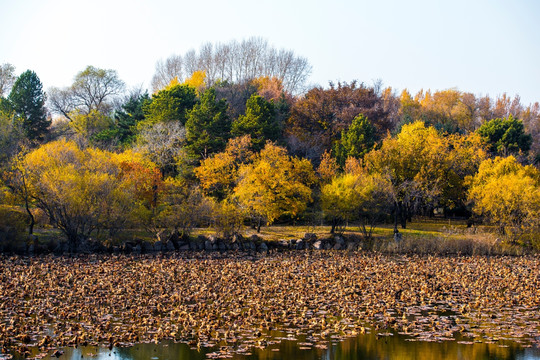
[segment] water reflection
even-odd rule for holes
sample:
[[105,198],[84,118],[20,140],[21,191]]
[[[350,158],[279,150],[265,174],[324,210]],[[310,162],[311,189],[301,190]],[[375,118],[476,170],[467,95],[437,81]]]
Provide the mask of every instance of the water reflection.
[[[357,337],[344,340],[340,342],[330,340],[325,343],[319,343],[319,348],[315,347],[316,343],[308,346],[305,338],[299,337],[293,340],[280,338],[280,342],[273,344],[264,349],[252,348],[249,355],[234,354],[232,359],[251,359],[255,360],[286,359],[313,360],[318,359],[358,360],[363,359],[373,360],[377,359],[398,360],[480,359],[491,360],[540,360],[540,348],[524,348],[514,342],[459,344],[459,340],[440,342],[425,342],[413,341],[409,338],[398,335],[382,337],[375,334],[366,334]],[[199,350],[192,349],[185,343],[166,342],[161,344],[139,344],[129,348],[115,348],[111,351],[107,348],[98,347],[72,348],[64,349],[64,354],[59,358],[63,360],[87,359],[106,360],[165,360],[170,359],[191,360],[208,359],[210,354],[218,352],[220,347]]]

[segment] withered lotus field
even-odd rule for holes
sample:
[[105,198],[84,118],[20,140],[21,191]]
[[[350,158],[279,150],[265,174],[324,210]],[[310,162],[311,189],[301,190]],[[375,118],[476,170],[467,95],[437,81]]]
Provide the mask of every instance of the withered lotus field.
[[166,340],[187,342],[192,348],[221,346],[215,357],[225,357],[245,353],[256,347],[263,348],[282,340],[271,335],[276,329],[290,337],[303,336],[309,340],[300,346],[323,348],[329,343],[367,332],[375,333],[382,339],[392,333],[407,334],[409,341],[450,341],[491,342],[510,339],[526,347],[540,347],[540,257],[454,257],[383,255],[374,253],[326,251],[295,251],[265,255],[242,253],[181,253],[165,255],[97,255],[74,257],[0,257],[0,354],[16,353],[40,357],[62,347],[84,345],[129,346],[135,343]]

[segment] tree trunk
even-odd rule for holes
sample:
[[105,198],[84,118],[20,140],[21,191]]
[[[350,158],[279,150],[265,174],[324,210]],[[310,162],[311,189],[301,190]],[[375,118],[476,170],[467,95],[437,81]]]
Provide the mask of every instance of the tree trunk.
[[394,212],[394,234],[399,233],[398,226],[399,206],[397,202],[395,202],[394,205],[393,214]]
[[259,216],[257,224],[257,233],[260,233],[261,223],[261,219]]
[[400,215],[401,225],[402,229],[406,229],[407,217],[406,211],[407,211],[405,206],[402,203],[400,206]]
[[79,240],[78,235],[70,232],[67,234],[69,247],[71,253],[75,253],[77,249]]
[[32,213],[29,208],[28,200],[26,198],[25,201],[25,208],[28,214],[30,219],[29,230],[29,234],[31,235],[33,234],[33,230],[35,223],[35,219]]

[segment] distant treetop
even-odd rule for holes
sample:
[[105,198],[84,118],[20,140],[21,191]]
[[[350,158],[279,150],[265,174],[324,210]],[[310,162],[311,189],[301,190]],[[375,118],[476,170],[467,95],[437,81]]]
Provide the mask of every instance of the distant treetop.
[[296,93],[301,91],[311,71],[311,66],[306,58],[296,56],[292,50],[276,49],[270,46],[266,40],[257,37],[253,37],[241,42],[233,41],[223,44],[206,43],[200,48],[198,53],[193,49],[182,55],[172,55],[164,61],[158,61],[152,81],[153,92],[161,89],[176,77],[181,80],[186,78],[197,71],[204,71],[206,75],[206,84],[211,86],[219,82],[227,82],[240,83],[260,77],[275,77],[282,81],[284,90],[291,93]]

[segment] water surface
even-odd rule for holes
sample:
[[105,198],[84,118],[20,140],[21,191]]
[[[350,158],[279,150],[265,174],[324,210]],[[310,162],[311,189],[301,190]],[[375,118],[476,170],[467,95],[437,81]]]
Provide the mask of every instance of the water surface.
[[[240,347],[222,343],[212,348],[200,348],[199,350],[184,343],[164,342],[159,344],[149,343],[138,344],[131,347],[120,347],[110,350],[105,347],[84,347],[63,349],[64,354],[59,358],[65,360],[93,359],[100,360],[158,360],[177,359],[184,360],[191,359],[195,360],[217,358],[248,359],[289,359],[308,360],[323,359],[356,360],[364,359],[373,360],[377,359],[396,360],[419,359],[419,360],[454,359],[515,360],[540,360],[540,349],[533,347],[527,348],[513,341],[500,341],[491,343],[475,342],[465,338],[448,341],[436,342],[414,341],[413,338],[396,334],[385,336],[376,332],[342,340],[331,338],[324,342],[312,342],[304,336],[294,337],[276,337],[268,342],[265,348],[250,347],[244,354],[239,353]],[[46,359],[57,359],[54,357],[46,357]]]

